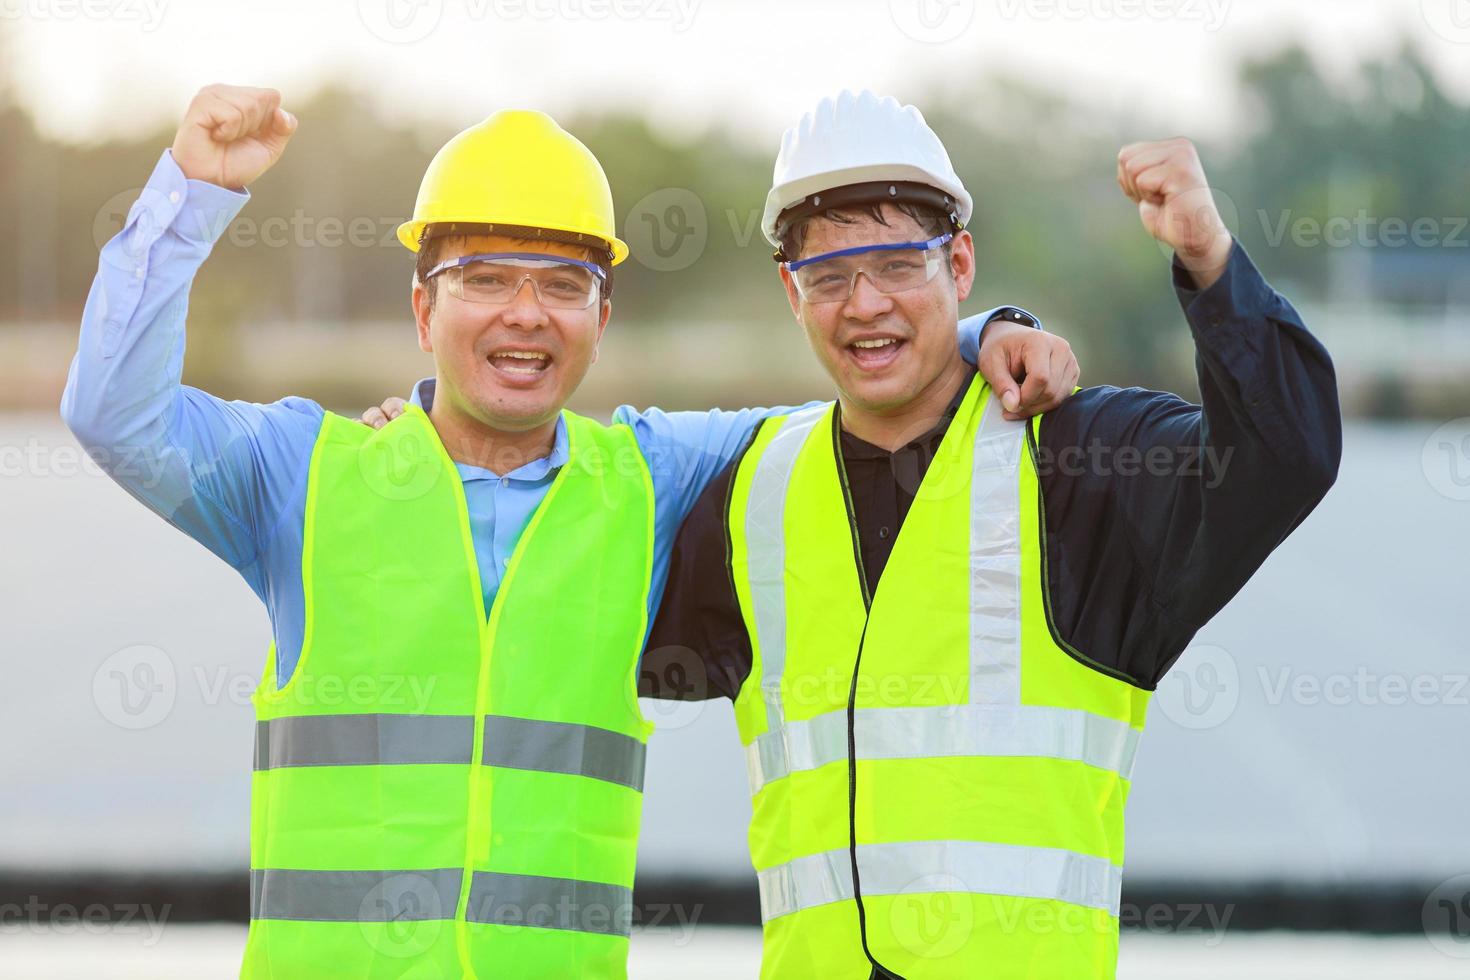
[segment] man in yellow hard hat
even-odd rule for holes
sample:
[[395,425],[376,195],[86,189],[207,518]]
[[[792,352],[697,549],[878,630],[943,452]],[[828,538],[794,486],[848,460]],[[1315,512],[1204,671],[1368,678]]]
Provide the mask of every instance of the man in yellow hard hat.
[[[411,296],[420,347],[434,356],[436,376],[419,384],[403,416],[375,431],[297,397],[266,405],[224,401],[180,383],[188,289],[216,238],[249,198],[244,189],[278,160],[297,125],[273,90],[211,85],[197,94],[121,233],[103,248],[61,410],[68,425],[113,477],[148,506],[237,568],[269,608],[275,642],[259,687],[252,795],[251,922],[242,973],[262,977],[622,977],[625,973],[647,725],[636,703],[638,657],[665,578],[672,535],[696,496],[772,410],[679,414],[621,409],[608,427],[563,408],[591,364],[611,310],[612,268],[625,257],[602,168],[584,146],[540,112],[503,111],[451,139],[432,160],[401,240],[420,258]],[[1019,409],[1045,408],[1068,390],[1076,368],[1064,343],[1035,331],[986,334],[997,382],[1019,388],[1006,362],[1030,368]],[[972,354],[985,316],[966,327]]]

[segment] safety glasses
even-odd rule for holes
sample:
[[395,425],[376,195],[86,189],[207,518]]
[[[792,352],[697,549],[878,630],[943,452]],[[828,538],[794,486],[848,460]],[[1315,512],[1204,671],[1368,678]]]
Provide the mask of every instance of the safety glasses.
[[529,280],[539,302],[547,308],[575,310],[587,309],[595,303],[599,294],[599,286],[605,279],[605,272],[595,264],[579,260],[535,253],[481,253],[452,259],[433,267],[427,278],[444,275],[450,295],[469,302],[492,304],[509,304]]
[[947,233],[926,241],[864,245],[830,252],[784,264],[791,276],[799,296],[806,303],[819,304],[845,301],[851,296],[858,274],[864,275],[873,286],[884,294],[901,293],[932,281],[943,263],[942,246],[952,240],[953,234]]

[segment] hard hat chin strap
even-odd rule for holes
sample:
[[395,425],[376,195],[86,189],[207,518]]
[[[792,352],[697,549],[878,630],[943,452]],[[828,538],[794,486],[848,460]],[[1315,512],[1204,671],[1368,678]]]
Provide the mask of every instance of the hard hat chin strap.
[[[794,224],[820,213],[831,210],[887,203],[916,205],[930,208],[947,217],[951,233],[964,229],[958,218],[958,204],[952,196],[930,185],[911,181],[871,181],[833,188],[809,195],[799,202],[788,207],[779,214],[775,226],[775,235],[779,241]],[[789,261],[782,248],[778,248],[772,256],[778,262]]]

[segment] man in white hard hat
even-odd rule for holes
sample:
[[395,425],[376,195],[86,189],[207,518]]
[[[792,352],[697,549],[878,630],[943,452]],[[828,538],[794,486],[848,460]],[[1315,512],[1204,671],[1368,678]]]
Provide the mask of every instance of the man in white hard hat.
[[763,978],[986,978],[990,980],[1075,980],[1115,976],[1126,799],[1150,693],[1202,625],[1226,603],[1333,484],[1342,446],[1332,362],[1289,303],[1268,285],[1218,219],[1195,148],[1185,139],[1130,144],[1118,154],[1117,179],[1150,234],[1174,250],[1173,283],[1196,344],[1203,406],[1145,389],[1087,388],[1030,423],[1008,419],[989,385],[957,357],[955,310],[975,284],[970,197],[916,108],[848,91],[810,111],[783,139],[764,223],[793,312],[839,391],[838,401],[763,422],[742,455],[706,488],[676,540],[668,587],[644,657],[642,691],[665,698],[730,697],[747,756],[753,807],[749,838],[764,922]]
[[[252,796],[251,917],[243,975],[277,977],[624,977],[648,725],[633,696],[648,621],[659,600],[671,538],[695,497],[770,410],[676,414],[620,409],[610,427],[564,410],[590,365],[611,312],[612,270],[624,257],[604,171],[590,151],[543,113],[504,110],[452,138],[432,160],[400,240],[420,258],[410,295],[418,344],[436,366],[400,419],[376,432],[297,397],[267,405],[225,401],[181,384],[186,303],[194,275],[249,196],[245,190],[279,159],[298,124],[273,90],[211,85],[197,94],[120,234],[104,246],[61,409],[68,426],[116,480],[141,501],[235,567],[268,606],[275,642],[259,687]],[[1062,342],[1031,331],[991,336],[997,383],[1014,384],[1003,366],[1067,352]],[[1025,392],[1047,404],[1060,394],[1035,370]],[[984,317],[967,327],[974,345]]]

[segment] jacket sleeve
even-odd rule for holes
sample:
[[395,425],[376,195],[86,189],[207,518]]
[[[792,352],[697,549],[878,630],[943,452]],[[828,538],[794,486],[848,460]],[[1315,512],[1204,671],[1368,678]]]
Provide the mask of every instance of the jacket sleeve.
[[675,539],[664,596],[647,641],[640,670],[640,696],[671,700],[704,700],[719,697],[735,698],[751,668],[752,649],[738,603],[729,562],[727,523],[727,503],[740,456],[731,461],[701,493]]
[[1085,389],[1041,419],[1036,447],[1046,528],[1047,574],[1055,633],[1078,656],[1152,689],[1200,628],[1233,597],[1270,554],[1315,507],[1335,480],[1342,449],[1342,431],[1335,375],[1330,358],[1287,300],[1269,286],[1237,242],[1224,275],[1206,290],[1196,290],[1185,269],[1174,263],[1174,285],[1194,339],[1201,405],[1168,393],[1107,387]]

